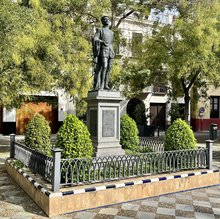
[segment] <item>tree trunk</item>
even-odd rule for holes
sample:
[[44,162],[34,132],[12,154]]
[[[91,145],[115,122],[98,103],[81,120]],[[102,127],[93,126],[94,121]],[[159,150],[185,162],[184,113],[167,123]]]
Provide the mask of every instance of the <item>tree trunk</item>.
[[191,74],[192,75],[193,75],[190,81],[188,82],[190,83],[186,83],[186,79],[185,81],[184,78],[181,78],[182,87],[184,92],[184,97],[185,105],[184,110],[185,108],[184,117],[185,121],[190,125],[190,117],[189,119],[190,113],[190,90],[193,86],[201,71],[199,70],[201,69],[197,69],[194,73],[194,75],[192,71]]
[[190,110],[190,100],[189,91],[187,92],[185,92],[184,99],[185,103],[184,112],[184,119],[189,125],[190,123],[190,118],[189,120]]

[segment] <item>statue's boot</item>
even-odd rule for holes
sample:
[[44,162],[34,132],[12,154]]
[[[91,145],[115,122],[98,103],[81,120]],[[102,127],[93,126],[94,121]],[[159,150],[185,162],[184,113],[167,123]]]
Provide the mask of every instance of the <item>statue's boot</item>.
[[107,84],[106,86],[105,84],[104,89],[109,90],[110,90],[110,88]]
[[100,89],[100,85],[99,80],[94,87],[94,90],[99,90]]
[[102,84],[101,83],[100,90],[103,90],[104,89],[104,85]]

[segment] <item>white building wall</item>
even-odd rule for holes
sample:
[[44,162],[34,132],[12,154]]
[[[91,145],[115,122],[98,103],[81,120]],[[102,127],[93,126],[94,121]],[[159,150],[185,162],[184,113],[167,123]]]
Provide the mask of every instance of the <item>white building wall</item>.
[[5,108],[3,108],[3,122],[16,122],[16,109],[15,108],[10,110],[8,110]]
[[76,110],[75,105],[71,99],[69,94],[65,93],[63,90],[59,90],[57,91],[58,95],[58,121],[61,122],[65,119],[66,115],[70,114],[74,114],[74,115],[76,114]]

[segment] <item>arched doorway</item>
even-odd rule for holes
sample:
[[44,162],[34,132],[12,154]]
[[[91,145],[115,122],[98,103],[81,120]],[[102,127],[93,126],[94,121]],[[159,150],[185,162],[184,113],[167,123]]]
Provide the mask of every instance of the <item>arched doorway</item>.
[[133,98],[128,102],[127,107],[127,113],[130,117],[136,121],[137,125],[145,125],[146,123],[145,106],[145,105],[142,100],[141,100],[137,98]]
[[156,127],[147,125],[146,116],[146,110],[145,105],[143,101],[137,98],[133,98],[128,102],[127,107],[127,113],[130,117],[134,119],[137,125],[139,132],[139,136],[147,137],[151,136],[155,136],[154,135],[155,128]]

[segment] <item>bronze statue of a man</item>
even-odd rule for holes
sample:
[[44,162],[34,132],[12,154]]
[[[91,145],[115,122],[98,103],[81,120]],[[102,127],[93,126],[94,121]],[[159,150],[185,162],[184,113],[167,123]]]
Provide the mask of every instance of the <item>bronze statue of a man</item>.
[[114,56],[113,43],[113,32],[109,29],[110,21],[108,16],[104,16],[100,19],[103,25],[103,27],[99,29],[97,29],[95,35],[93,39],[93,53],[95,65],[94,68],[94,83],[93,87],[95,91],[96,90],[110,89],[108,85],[110,73]]

